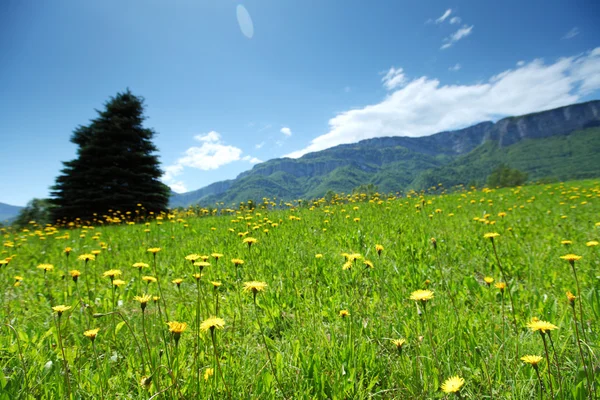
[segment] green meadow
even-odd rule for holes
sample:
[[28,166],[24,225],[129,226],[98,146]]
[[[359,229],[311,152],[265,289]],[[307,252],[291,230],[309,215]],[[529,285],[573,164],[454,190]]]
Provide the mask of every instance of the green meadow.
[[91,222],[81,221],[65,226],[39,226],[33,220],[25,230],[2,229],[1,272],[0,399],[67,398],[122,399],[422,399],[451,398],[486,399],[594,399],[599,395],[600,267],[600,181],[575,181],[507,189],[417,193],[400,196],[353,194],[310,202],[280,203],[278,199],[267,199],[251,208],[192,209],[161,215],[146,215],[142,204],[136,213],[122,215],[116,210]]

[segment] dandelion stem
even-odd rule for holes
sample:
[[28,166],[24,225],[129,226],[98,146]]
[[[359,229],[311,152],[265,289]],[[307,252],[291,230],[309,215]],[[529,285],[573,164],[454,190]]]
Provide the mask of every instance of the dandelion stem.
[[231,393],[228,386],[223,374],[220,363],[217,346],[216,339],[214,331],[214,327],[210,329],[212,342],[213,342],[213,347],[216,365],[224,385],[228,394],[228,396],[231,400]]
[[561,393],[563,393],[562,388],[562,378],[557,354],[555,349],[550,331],[547,333],[550,342],[553,353],[555,364],[556,366],[559,383],[559,389]]
[[12,325],[8,324],[5,325],[14,332],[16,339],[17,343],[17,347],[23,370],[25,385],[23,393],[28,393],[28,389],[29,385],[26,366],[22,353],[19,336],[18,337],[18,333],[16,330]]
[[[100,368],[99,359],[95,343],[95,341],[92,341],[92,345],[96,360],[96,366],[99,371],[101,371],[102,376],[103,380],[107,380],[105,376],[105,372],[103,368]],[[98,386],[100,386],[101,394],[101,398],[104,399],[104,392],[103,385],[104,387],[104,382],[103,382]]]
[[423,302],[423,308],[425,316],[426,324],[429,337],[429,339],[433,352],[434,358],[436,361],[436,367],[438,371],[438,375],[440,371],[439,364],[439,360],[437,356],[436,347],[433,338],[431,326],[426,307],[427,302]]
[[[157,285],[159,292],[160,300],[162,300],[164,308],[165,308],[165,315],[166,319],[165,322],[169,321],[169,320],[166,301],[163,295],[162,290],[160,283],[159,274],[158,276],[157,270],[156,253],[153,253],[153,265],[154,273],[157,279],[156,278]],[[159,309],[160,311],[160,306]]]
[[548,369],[549,385],[551,393],[551,398],[554,398],[554,395],[552,381],[552,377],[550,365],[551,365],[548,349],[544,333],[541,330],[540,332],[543,342],[548,365]]
[[544,389],[543,383],[539,372],[539,369],[536,365],[534,368],[537,376],[538,378],[539,383],[540,387],[540,400],[542,399],[542,396]]
[[60,314],[56,319],[57,326],[58,340],[63,359],[63,364],[65,372],[65,380],[67,384],[68,393],[68,397],[70,400],[71,396],[71,388],[69,375],[68,364],[65,353],[62,341],[61,329],[60,324]]
[[501,291],[501,311],[502,335],[502,345],[504,345],[505,341],[505,322],[504,301],[504,291]]
[[196,316],[196,337],[195,352],[194,361],[197,379],[197,396],[200,396],[200,371],[198,363],[198,359],[200,340],[200,335],[199,337],[200,331],[200,279],[197,279],[197,293]]
[[[145,312],[143,309],[142,314],[142,330],[144,338],[144,339],[148,353],[150,367],[153,372],[155,371],[154,364],[151,351],[147,337],[145,327]],[[158,374],[157,375],[156,383],[157,389],[159,392],[160,390],[160,386]]]
[[572,304],[573,317],[574,321],[576,336],[577,343],[579,351],[583,366],[585,371],[589,397],[592,398],[592,391],[590,383],[589,373],[589,369],[582,349],[579,335],[579,331],[577,321],[577,317],[574,305]]
[[583,297],[579,284],[574,261],[573,261],[571,262],[570,262],[574,276],[577,288],[577,293],[579,297],[579,304],[581,320],[582,330],[583,335],[586,342],[587,343],[588,341],[585,329],[585,324],[584,326],[585,319],[582,304]]
[[287,396],[280,382],[275,368],[273,364],[268,346],[266,340],[258,312],[258,306],[256,302],[256,293],[254,293],[254,302],[256,314],[256,319],[258,323],[263,341],[266,351],[269,364],[278,386],[283,396],[287,399]]
[[511,305],[511,309],[516,337],[516,352],[515,356],[518,361],[519,355],[519,344],[518,327],[516,317],[514,304],[511,291],[511,287],[508,280],[501,263],[493,238],[492,238],[491,242],[497,263],[501,272],[502,277],[506,284],[506,289],[508,292],[509,300]]

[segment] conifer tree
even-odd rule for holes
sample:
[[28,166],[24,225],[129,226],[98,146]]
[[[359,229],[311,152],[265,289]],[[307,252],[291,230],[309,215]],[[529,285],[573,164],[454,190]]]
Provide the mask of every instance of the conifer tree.
[[90,121],[88,125],[76,127],[70,140],[78,146],[77,158],[66,162],[52,189],[52,202],[55,206],[52,210],[52,219],[69,221],[79,218],[84,221],[90,221],[112,212],[118,211],[123,214],[129,211],[139,210],[138,204],[142,204],[146,212],[157,212],[166,211],[171,190],[159,180],[162,173],[155,146],[152,141],[155,134],[153,130],[142,126],[145,119],[143,99],[134,95],[128,90],[109,99],[102,111],[98,111],[98,117]]

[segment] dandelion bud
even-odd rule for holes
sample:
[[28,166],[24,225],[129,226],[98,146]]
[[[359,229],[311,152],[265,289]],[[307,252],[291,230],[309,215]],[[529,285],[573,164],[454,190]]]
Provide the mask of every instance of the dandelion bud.
[[143,376],[140,380],[140,386],[141,386],[145,389],[149,389],[149,388],[151,384],[152,377],[151,376],[149,377]]
[[566,294],[568,301],[571,307],[574,307],[575,302],[576,298],[570,291],[567,291]]

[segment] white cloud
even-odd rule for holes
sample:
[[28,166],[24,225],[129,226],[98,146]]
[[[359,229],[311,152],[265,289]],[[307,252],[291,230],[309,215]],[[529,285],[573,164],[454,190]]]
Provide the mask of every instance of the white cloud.
[[280,132],[284,134],[285,136],[289,136],[288,137],[292,135],[291,129],[288,127],[282,127],[280,130]]
[[172,190],[177,193],[182,193],[187,192],[187,188],[186,187],[182,181],[175,181],[169,184],[169,185]]
[[247,155],[242,158],[242,160],[250,162],[252,164],[260,163],[263,162],[263,161],[255,157],[254,157]]
[[205,171],[214,170],[232,162],[243,160],[252,163],[262,162],[256,158],[249,156],[242,157],[243,152],[240,148],[230,145],[225,144],[221,139],[221,135],[216,131],[212,131],[207,133],[194,136],[194,139],[202,143],[200,146],[194,146],[189,148],[184,152],[182,157],[178,158],[174,164],[167,166],[161,179],[175,191],[178,192],[185,191],[185,186],[183,182],[174,178],[182,174],[185,168],[190,168],[199,169]]
[[442,23],[443,22],[451,15],[452,11],[451,9],[447,9],[442,16],[435,20],[435,23],[438,24]]
[[456,64],[455,65],[450,67],[449,70],[452,71],[457,71],[461,69],[462,68],[461,64],[458,63]]
[[525,61],[521,60],[519,61],[515,64],[519,67],[523,66],[524,64],[525,66]]
[[263,142],[259,143],[255,145],[255,149],[261,149],[265,144],[264,140]]
[[459,29],[454,33],[448,37],[444,39],[444,43],[441,47],[441,49],[446,49],[450,47],[455,43],[465,37],[470,35],[474,26],[472,24],[471,26],[463,25],[463,27]]
[[402,68],[397,68],[391,67],[384,76],[381,80],[383,82],[385,89],[391,90],[400,86],[405,82],[405,76]]
[[562,38],[563,39],[569,39],[573,38],[579,34],[580,32],[578,27],[574,27],[566,33]]
[[449,21],[450,24],[457,24],[461,22],[462,21],[460,17],[456,16],[454,17],[452,17]]
[[562,106],[576,102],[585,95],[600,89],[600,47],[592,51],[575,56],[561,59],[549,64],[537,59],[515,68],[507,70],[491,77],[487,81],[464,85],[443,85],[439,80],[425,76],[411,80],[402,87],[388,94],[381,102],[340,113],[329,120],[329,132],[313,139],[307,147],[287,155],[287,157],[297,158],[307,153],[321,150],[344,143],[352,143],[365,139],[384,136],[405,136],[418,137],[443,131],[462,128],[486,120],[493,120],[506,116],[523,114]]
[[198,135],[194,136],[194,139],[203,142],[215,143],[220,141],[220,137],[221,138],[219,133],[214,131],[212,131],[208,133],[203,135]]

